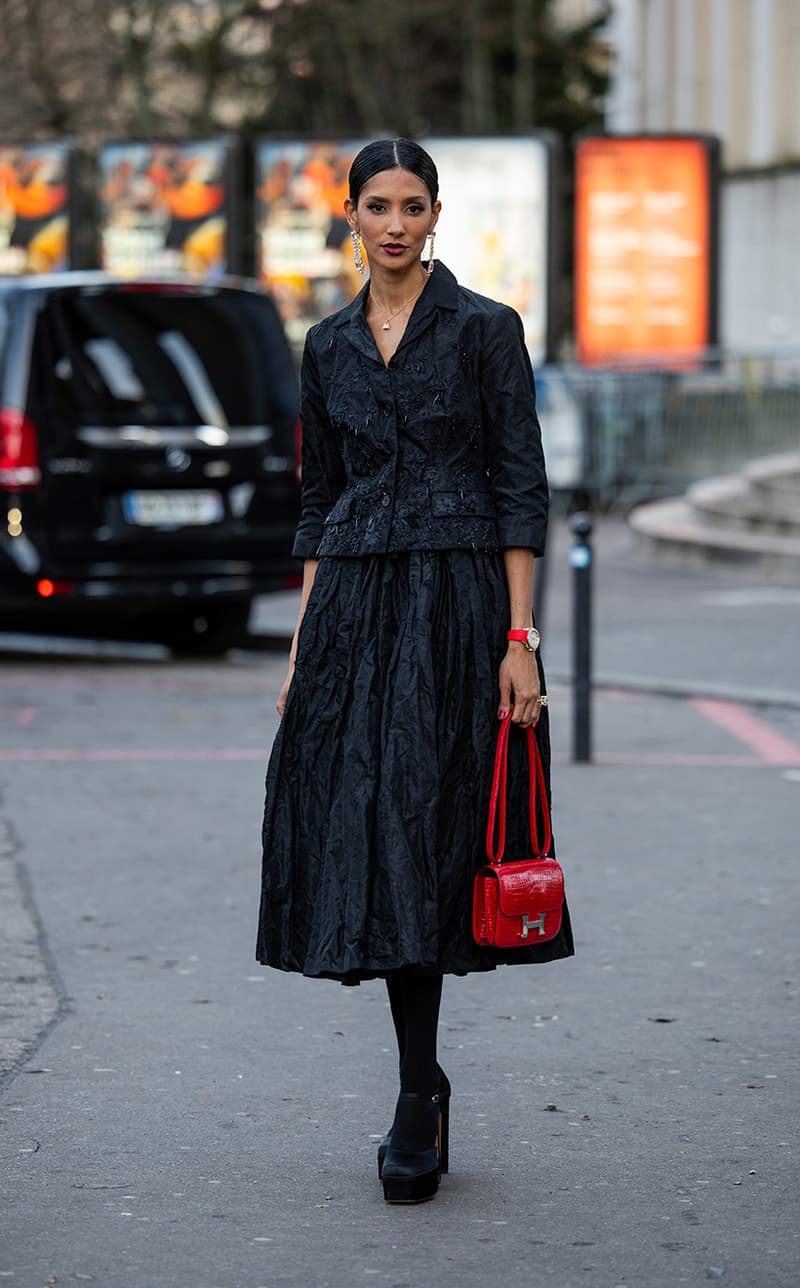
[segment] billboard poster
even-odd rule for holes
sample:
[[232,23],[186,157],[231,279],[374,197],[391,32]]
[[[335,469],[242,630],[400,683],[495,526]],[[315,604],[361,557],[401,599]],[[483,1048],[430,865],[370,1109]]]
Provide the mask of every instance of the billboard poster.
[[69,142],[41,143],[0,146],[0,276],[67,270],[71,265],[71,218],[73,144]]
[[462,285],[515,308],[522,318],[528,347],[535,365],[544,359],[550,346],[552,278],[557,262],[551,248],[552,231],[551,208],[553,147],[550,135],[542,135],[506,137],[431,138],[420,140],[435,160],[439,174],[442,211],[437,227],[436,254],[448,265]]
[[292,344],[300,348],[309,327],[352,300],[364,283],[354,265],[350,235],[343,207],[348,194],[348,172],[353,159],[367,140],[286,140],[264,140],[256,147],[256,247],[258,276],[276,300]]
[[576,161],[576,337],[579,360],[586,364],[601,364],[632,357],[662,366],[696,361],[703,350],[716,342],[717,312],[717,201],[718,145],[715,139],[695,136],[596,136],[579,140]]
[[[541,359],[547,348],[554,255],[549,254],[552,148],[549,135],[518,138],[434,138],[420,140],[431,152],[439,170],[443,211],[437,230],[436,252],[464,285],[514,306],[521,314],[534,361]],[[350,301],[364,283],[354,267],[348,227],[344,215],[348,170],[357,152],[368,140],[263,140],[256,152],[256,228],[258,275],[275,297],[293,343],[299,348],[309,326]]]
[[103,270],[129,278],[149,273],[184,273],[210,281],[238,268],[230,241],[236,236],[234,165],[235,145],[229,138],[176,143],[156,142],[111,142],[101,147],[98,158],[100,177],[100,259]]

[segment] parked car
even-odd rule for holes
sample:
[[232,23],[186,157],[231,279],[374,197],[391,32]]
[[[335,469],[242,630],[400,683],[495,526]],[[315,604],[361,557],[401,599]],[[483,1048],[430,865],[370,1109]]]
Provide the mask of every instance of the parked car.
[[221,652],[243,632],[254,595],[297,584],[298,567],[290,553],[299,507],[299,438],[297,376],[280,319],[271,300],[254,284],[231,279],[211,285],[181,280],[121,280],[99,273],[68,273],[46,277],[7,280],[0,284],[0,613],[3,625],[33,621],[53,631],[67,618],[95,632],[107,626],[189,651]]

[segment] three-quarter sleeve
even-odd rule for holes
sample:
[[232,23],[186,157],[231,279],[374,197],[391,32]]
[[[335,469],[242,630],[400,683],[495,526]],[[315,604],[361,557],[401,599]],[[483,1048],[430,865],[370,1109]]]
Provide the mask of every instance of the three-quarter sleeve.
[[534,379],[520,318],[513,309],[502,306],[491,314],[486,324],[481,362],[481,391],[484,416],[488,431],[488,460],[491,489],[496,510],[499,548],[528,547],[538,556],[544,552],[549,504],[549,496],[539,423],[536,412]]
[[297,559],[314,558],[323,534],[324,521],[346,485],[346,478],[337,435],[328,415],[317,364],[309,337],[307,338],[302,361],[300,413],[302,430],[302,487],[301,512],[292,552]]

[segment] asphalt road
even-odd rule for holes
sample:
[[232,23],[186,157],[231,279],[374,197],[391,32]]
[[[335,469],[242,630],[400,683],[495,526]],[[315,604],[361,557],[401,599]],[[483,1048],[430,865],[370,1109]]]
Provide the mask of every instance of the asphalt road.
[[[570,1288],[666,1288],[718,1279],[737,1288],[795,1288],[799,1276],[796,1037],[798,968],[797,818],[800,805],[800,709],[609,689],[596,696],[594,766],[571,765],[569,691],[553,685],[555,817],[579,949],[573,961],[445,982],[440,1056],[454,1085],[450,1173],[433,1203],[409,1210],[384,1205],[373,1158],[397,1094],[391,1024],[381,984],[350,989],[261,969],[253,958],[264,762],[278,720],[273,709],[285,665],[280,656],[244,652],[216,665],[176,663],[153,651],[61,658],[9,653],[0,676],[0,874],[3,1004],[0,1008],[2,1203],[0,1278],[14,1288],[89,1283],[115,1288],[347,1288],[351,1285]],[[745,662],[707,618],[731,613],[748,639],[748,600],[724,612],[712,598],[732,588],[715,578],[679,583],[684,620],[711,640],[718,665],[698,648],[695,663],[708,678],[737,692]],[[620,618],[602,613],[602,628],[630,634],[618,656],[632,674],[648,670],[631,644],[646,607],[619,591]],[[554,599],[548,636],[553,653],[567,617]],[[790,688],[794,674],[782,662],[759,681]],[[796,630],[788,595],[774,607],[780,621]],[[606,566],[609,588],[628,575]],[[662,623],[671,620],[664,581]]]

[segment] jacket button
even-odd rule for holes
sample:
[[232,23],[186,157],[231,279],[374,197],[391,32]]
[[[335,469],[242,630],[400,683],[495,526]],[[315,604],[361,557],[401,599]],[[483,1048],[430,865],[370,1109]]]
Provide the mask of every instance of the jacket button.
[[381,498],[381,504],[385,507],[390,506],[391,499],[389,495],[383,494]]

